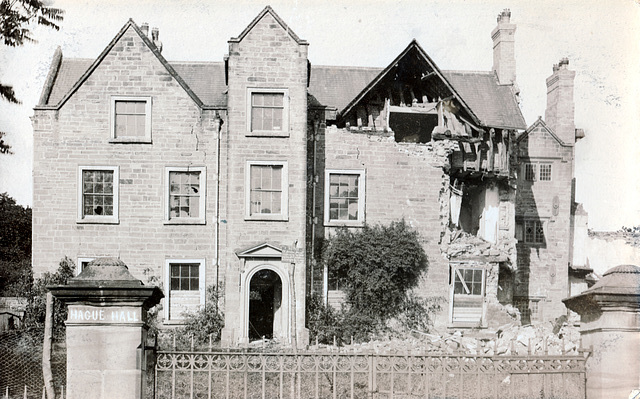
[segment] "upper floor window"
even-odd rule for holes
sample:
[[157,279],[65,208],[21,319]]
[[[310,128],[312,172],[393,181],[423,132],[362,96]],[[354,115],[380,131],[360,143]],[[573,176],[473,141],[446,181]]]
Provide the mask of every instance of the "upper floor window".
[[104,166],[80,166],[78,175],[79,179],[78,186],[78,222],[97,223],[118,223],[118,191],[119,171],[118,167]]
[[364,221],[364,171],[342,170],[327,170],[325,173],[325,224],[330,225],[361,225]]
[[116,142],[151,143],[151,97],[125,97],[115,96],[111,98],[112,102],[111,107],[112,111],[111,132],[111,141]]
[[288,90],[284,89],[254,89],[248,90],[248,129],[251,135],[278,136],[288,136]]
[[169,167],[165,169],[165,180],[167,183],[167,192],[165,195],[165,222],[170,223],[201,224],[205,223],[205,200],[206,186],[205,167]]
[[288,214],[288,191],[287,162],[255,161],[251,161],[247,163],[246,182],[247,191],[246,206],[246,218],[251,219],[274,220],[287,220]]
[[524,163],[524,179],[527,181],[552,181],[552,163]]

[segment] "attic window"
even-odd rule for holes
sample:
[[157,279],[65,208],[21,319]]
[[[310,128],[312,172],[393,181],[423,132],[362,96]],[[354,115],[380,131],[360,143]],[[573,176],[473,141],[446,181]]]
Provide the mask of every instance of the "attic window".
[[248,107],[247,111],[248,119],[247,124],[250,135],[269,136],[288,136],[288,91],[281,89],[249,89],[248,96]]
[[113,96],[111,100],[111,142],[120,143],[151,143],[151,97],[119,97]]

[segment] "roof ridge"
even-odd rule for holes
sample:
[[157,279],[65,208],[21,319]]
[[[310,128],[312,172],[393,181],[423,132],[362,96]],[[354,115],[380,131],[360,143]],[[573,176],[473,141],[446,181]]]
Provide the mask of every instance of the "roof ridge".
[[442,70],[443,73],[450,73],[469,74],[482,74],[493,75],[494,73],[493,71],[489,71],[469,70]]
[[222,61],[166,61],[169,62],[171,64],[218,64],[222,65],[225,63]]
[[334,69],[342,68],[361,69],[380,70],[385,68],[383,67],[376,67],[358,66],[338,65],[318,65],[312,64],[312,68],[316,67],[329,68],[336,68]]

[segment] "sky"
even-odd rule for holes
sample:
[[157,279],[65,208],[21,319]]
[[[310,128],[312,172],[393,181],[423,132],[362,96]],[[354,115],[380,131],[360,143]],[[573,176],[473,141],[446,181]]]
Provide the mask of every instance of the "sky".
[[15,49],[0,45],[0,82],[13,85],[22,105],[0,102],[0,130],[8,132],[5,141],[13,146],[14,155],[0,155],[0,192],[7,192],[21,205],[32,205],[32,127],[29,119],[38,100],[56,47],[61,46],[64,58],[96,58],[129,19],[159,28],[164,57],[171,61],[222,61],[228,50],[228,40],[238,35],[266,5],[270,5],[299,37],[309,42],[309,59],[313,65],[340,65],[385,67],[415,38],[441,69],[487,71],[492,69],[492,30],[496,25],[496,16],[505,8],[512,10],[511,22],[516,24],[516,74],[521,93],[521,108],[528,126],[545,113],[546,101],[546,78],[552,74],[552,65],[567,56],[570,61],[569,68],[575,71],[575,127],[584,129],[587,136],[576,144],[576,199],[589,212],[589,228],[602,231],[640,225],[640,0],[583,0],[579,1],[531,0],[337,0],[276,1],[164,0],[49,0],[52,6],[66,10],[60,31],[34,26],[33,35],[38,41]]

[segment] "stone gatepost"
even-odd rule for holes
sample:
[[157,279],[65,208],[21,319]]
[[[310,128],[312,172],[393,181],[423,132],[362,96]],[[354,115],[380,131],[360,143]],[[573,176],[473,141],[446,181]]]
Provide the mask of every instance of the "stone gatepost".
[[634,389],[640,388],[640,267],[632,265],[621,265],[608,270],[594,286],[580,294],[563,300],[567,307],[581,315],[581,338],[585,347],[592,347],[593,352],[587,361],[587,378],[586,387],[587,399],[627,398]]
[[145,347],[148,328],[146,324],[147,310],[158,303],[163,296],[162,291],[157,287],[144,285],[130,274],[126,265],[121,260],[110,258],[101,258],[93,261],[76,277],[69,280],[68,285],[49,287],[54,296],[68,304],[68,317],[66,323],[67,363],[67,399],[139,399],[145,397],[146,379],[146,362]]

